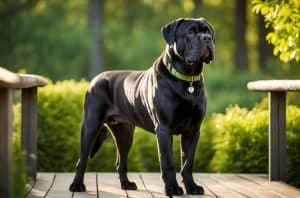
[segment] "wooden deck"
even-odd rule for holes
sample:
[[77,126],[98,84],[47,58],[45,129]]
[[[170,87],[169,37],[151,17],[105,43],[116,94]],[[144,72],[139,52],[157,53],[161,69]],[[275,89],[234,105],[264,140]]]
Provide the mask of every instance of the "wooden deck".
[[[94,198],[98,197],[109,198],[127,197],[134,198],[159,198],[166,197],[163,193],[163,184],[160,178],[160,173],[129,173],[129,179],[137,183],[138,190],[134,191],[130,190],[122,190],[121,191],[117,173],[86,173],[85,182],[87,188],[87,192],[79,193],[73,193],[68,191],[68,188],[73,178],[74,173],[37,173],[37,180],[30,185],[28,185],[29,192],[27,197],[50,197],[54,198],[58,197],[63,198],[71,197],[78,198]],[[300,190],[280,182],[269,182],[266,175],[240,174],[209,174],[195,173],[194,177],[197,183],[203,186],[205,190],[205,195],[201,196],[184,195],[179,197],[226,197],[230,198],[241,197],[267,197],[282,198],[280,197],[296,198],[300,198]],[[178,181],[180,181],[180,177],[178,175]]]

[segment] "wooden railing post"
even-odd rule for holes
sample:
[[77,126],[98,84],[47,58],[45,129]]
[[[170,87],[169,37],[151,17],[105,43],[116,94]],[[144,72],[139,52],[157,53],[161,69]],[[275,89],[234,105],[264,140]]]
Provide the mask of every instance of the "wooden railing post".
[[286,92],[283,91],[277,92],[270,91],[269,94],[269,181],[286,181],[286,123]]
[[22,89],[22,138],[21,136],[22,147],[25,153],[25,160],[26,172],[34,179],[36,178],[37,166],[37,87],[33,87],[31,88],[26,88]]
[[11,197],[11,175],[12,175],[11,171],[12,145],[12,90],[9,88],[1,88],[0,86],[0,197],[2,198],[7,197]]
[[22,127],[21,134],[23,151],[25,152],[25,160],[26,172],[34,179],[36,178],[37,166],[37,88],[47,85],[47,81],[39,76],[27,74],[15,74],[1,67],[0,68],[0,198],[11,198],[11,185],[12,175],[11,171],[12,163],[11,165],[12,151],[12,122],[13,124],[12,115],[12,95],[13,89],[22,89]]
[[256,91],[269,92],[269,181],[286,181],[287,177],[286,164],[286,93],[292,91],[300,91],[300,80],[263,80],[259,81],[249,82],[247,86],[249,90]]

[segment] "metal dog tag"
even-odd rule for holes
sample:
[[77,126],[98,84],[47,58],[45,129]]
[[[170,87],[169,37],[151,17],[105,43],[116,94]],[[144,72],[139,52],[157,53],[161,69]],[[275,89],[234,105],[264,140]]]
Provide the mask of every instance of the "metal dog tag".
[[194,87],[192,85],[189,87],[188,88],[189,93],[193,94],[194,92]]
[[194,89],[193,84],[194,80],[194,76],[192,76],[192,81],[190,81],[190,85],[188,89],[189,93],[192,94],[194,93]]

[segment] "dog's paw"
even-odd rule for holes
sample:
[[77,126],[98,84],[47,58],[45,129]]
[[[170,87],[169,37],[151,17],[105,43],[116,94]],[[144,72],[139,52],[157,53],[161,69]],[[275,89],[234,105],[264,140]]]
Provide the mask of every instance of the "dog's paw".
[[69,190],[72,192],[82,192],[86,191],[86,188],[84,184],[83,183],[75,182],[75,181],[70,185]]
[[194,183],[195,184],[189,185],[191,186],[186,186],[186,193],[192,195],[202,195],[204,194],[204,190],[203,187],[199,186]]
[[182,195],[183,193],[183,189],[176,184],[177,185],[172,185],[168,186],[165,188],[165,192],[166,196],[172,197],[174,195]]
[[137,190],[137,186],[134,182],[130,182],[129,180],[125,181],[122,181],[121,184],[121,188],[124,190]]

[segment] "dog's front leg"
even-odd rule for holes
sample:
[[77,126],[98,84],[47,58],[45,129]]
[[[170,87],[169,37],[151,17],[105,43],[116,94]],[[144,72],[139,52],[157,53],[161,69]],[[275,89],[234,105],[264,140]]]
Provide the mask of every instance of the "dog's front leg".
[[194,161],[194,157],[196,148],[199,138],[200,133],[199,130],[194,131],[196,132],[190,133],[183,133],[181,137],[181,174],[183,178],[183,182],[185,186],[187,194],[203,194],[204,192],[203,188],[202,187],[197,185],[194,181],[192,175]]
[[176,195],[180,195],[184,194],[182,188],[178,186],[178,184],[176,180],[176,175],[175,170],[173,165],[172,152],[172,136],[170,135],[168,130],[161,128],[157,131],[157,137],[158,151],[162,176],[162,178],[165,184],[165,194],[168,196]]

